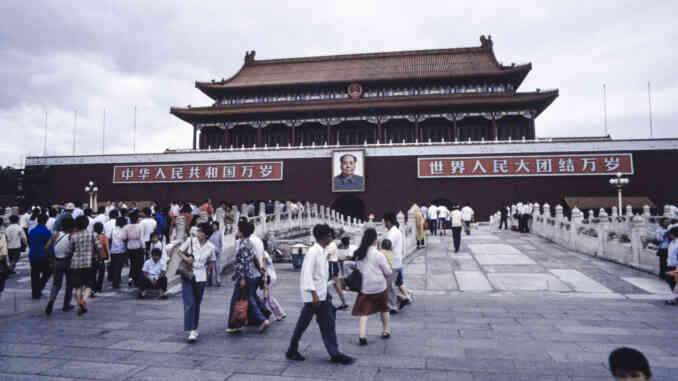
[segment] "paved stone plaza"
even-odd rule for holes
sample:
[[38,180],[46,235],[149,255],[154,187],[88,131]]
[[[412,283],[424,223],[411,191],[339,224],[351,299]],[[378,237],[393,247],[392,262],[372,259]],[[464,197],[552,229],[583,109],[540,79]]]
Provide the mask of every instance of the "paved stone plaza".
[[657,380],[678,380],[678,332],[670,328],[678,326],[678,308],[664,305],[662,299],[668,296],[668,287],[652,275],[563,249],[536,236],[510,232],[490,233],[482,228],[463,238],[460,253],[450,251],[451,237],[428,237],[428,248],[411,254],[405,274],[406,283],[415,293],[415,303],[391,318],[393,335],[390,340],[381,340],[378,316],[369,320],[368,347],[357,346],[358,320],[345,311],[337,312],[337,329],[341,350],[357,358],[355,365],[345,366],[330,364],[315,323],[310,326],[301,343],[300,352],[308,358],[303,362],[286,361],[284,354],[301,306],[298,288],[298,272],[292,271],[290,264],[278,264],[279,283],[277,293],[289,316],[282,322],[273,322],[269,330],[260,335],[253,329],[238,337],[225,335],[227,306],[232,287],[208,288],[202,306],[199,343],[187,345],[182,320],[182,303],[179,295],[165,300],[136,300],[131,292],[105,292],[90,303],[90,312],[82,317],[56,309],[50,318],[42,313],[46,300],[31,301],[26,263],[20,265],[20,275],[10,279],[0,302],[0,380],[114,379],[119,380],[291,380],[295,379],[410,380],[597,380],[611,379],[605,365],[610,351],[621,345],[633,346],[647,355]]

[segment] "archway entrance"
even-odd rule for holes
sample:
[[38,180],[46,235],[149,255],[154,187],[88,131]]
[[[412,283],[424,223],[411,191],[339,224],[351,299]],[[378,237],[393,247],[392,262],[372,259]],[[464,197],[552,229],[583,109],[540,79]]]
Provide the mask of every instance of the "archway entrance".
[[351,195],[343,195],[335,200],[332,204],[331,208],[342,214],[346,216],[355,217],[366,221],[365,210],[365,205],[363,201],[359,198],[355,196]]

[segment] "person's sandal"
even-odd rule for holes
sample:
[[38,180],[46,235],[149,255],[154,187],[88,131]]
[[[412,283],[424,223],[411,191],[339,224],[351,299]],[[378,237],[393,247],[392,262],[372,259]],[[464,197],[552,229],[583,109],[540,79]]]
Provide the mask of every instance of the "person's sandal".
[[381,336],[382,339],[389,339],[391,335],[390,332],[386,331],[384,331]]
[[363,346],[367,345],[367,341],[366,338],[359,338],[359,345]]
[[665,300],[665,304],[674,306],[678,304],[678,302],[675,300]]
[[262,333],[269,327],[270,323],[268,320],[265,320],[258,329],[259,333]]

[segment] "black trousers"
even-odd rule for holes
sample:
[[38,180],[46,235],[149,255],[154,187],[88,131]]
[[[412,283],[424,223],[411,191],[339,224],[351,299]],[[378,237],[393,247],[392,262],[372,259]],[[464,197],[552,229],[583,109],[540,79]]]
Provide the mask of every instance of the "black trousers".
[[429,221],[429,228],[432,235],[436,235],[437,233],[437,219],[432,219],[430,220]]
[[460,247],[461,236],[461,232],[462,228],[461,226],[457,227],[452,227],[453,244],[454,246],[455,252],[458,252]]
[[129,256],[130,262],[130,268],[129,275],[134,281],[135,286],[139,287],[142,275],[141,273],[144,261],[144,248],[130,250],[126,251]]
[[9,262],[9,266],[10,270],[14,271],[17,262],[19,261],[21,254],[21,248],[18,248],[14,249],[8,249]]
[[127,260],[127,256],[126,252],[121,254],[111,254],[111,271],[112,286],[119,289],[121,280],[121,273],[123,265]]
[[42,260],[31,260],[30,263],[32,297],[36,299],[40,298],[43,290],[51,274],[51,268],[47,259]]
[[150,280],[144,276],[142,275],[139,288],[142,291],[150,289],[159,289],[163,290],[163,292],[167,290],[167,278],[164,276],[158,279],[156,285],[154,286]]
[[106,266],[105,262],[103,261],[99,261],[98,266],[97,264],[95,268],[96,270],[96,280],[94,288],[94,291],[99,292],[101,292],[103,288],[103,283],[105,278]]
[[335,312],[332,305],[330,294],[328,292],[326,301],[319,302],[317,308],[311,303],[304,303],[301,313],[297,322],[295,328],[288,350],[290,352],[297,352],[300,339],[315,315],[321,334],[323,342],[330,356],[334,357],[341,354],[338,347],[335,325]]
[[659,265],[659,278],[664,279],[666,278],[665,271],[666,273],[666,262],[668,254],[668,249],[658,249],[657,254]]
[[500,229],[501,231],[503,225],[504,229],[508,229],[507,218],[506,216],[502,216],[500,222],[499,230]]

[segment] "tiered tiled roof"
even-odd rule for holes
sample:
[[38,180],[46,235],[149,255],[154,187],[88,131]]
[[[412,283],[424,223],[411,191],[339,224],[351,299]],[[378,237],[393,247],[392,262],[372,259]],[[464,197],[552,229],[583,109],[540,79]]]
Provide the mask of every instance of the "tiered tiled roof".
[[282,59],[256,60],[254,51],[246,53],[244,66],[232,77],[221,81],[197,82],[195,86],[214,99],[229,90],[252,88],[328,84],[345,84],[353,82],[369,82],[478,77],[490,78],[497,77],[508,77],[517,87],[531,69],[531,64],[505,66],[500,64],[495,57],[491,38],[481,37],[481,46],[477,47],[361,54],[338,55]]

